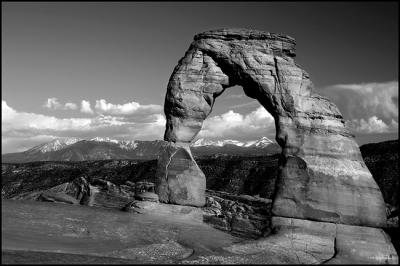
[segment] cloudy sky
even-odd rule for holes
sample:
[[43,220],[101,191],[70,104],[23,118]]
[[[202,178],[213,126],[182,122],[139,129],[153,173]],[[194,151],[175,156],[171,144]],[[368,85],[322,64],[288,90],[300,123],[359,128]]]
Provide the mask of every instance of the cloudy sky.
[[[297,62],[310,74],[317,92],[328,97],[336,103],[355,134],[359,144],[398,138],[398,2],[332,3],[223,2],[219,3],[182,2],[160,3],[110,2],[70,3],[46,2],[40,3],[2,2],[2,153],[22,151],[58,137],[70,137],[91,138],[96,136],[123,139],[153,140],[162,138],[165,126],[163,103],[168,79],[178,61],[184,54],[195,34],[206,30],[227,27],[243,27],[288,34],[297,40]],[[250,140],[266,136],[274,140],[275,131],[273,119],[258,103],[243,95],[241,87],[232,87],[217,99],[213,112],[205,122],[199,136],[211,139],[227,139]]]

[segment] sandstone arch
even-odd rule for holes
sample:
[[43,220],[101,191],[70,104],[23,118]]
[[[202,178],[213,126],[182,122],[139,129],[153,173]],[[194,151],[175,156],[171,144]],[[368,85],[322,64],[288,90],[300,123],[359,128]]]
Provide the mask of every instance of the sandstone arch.
[[167,120],[164,138],[168,143],[168,147],[159,161],[157,174],[159,182],[157,191],[162,201],[176,204],[202,206],[204,202],[205,178],[191,156],[189,144],[200,130],[203,122],[210,113],[216,98],[228,88],[235,85],[242,86],[246,95],[259,101],[274,117],[276,126],[276,140],[283,149],[277,188],[273,206],[273,215],[278,216],[354,225],[363,225],[381,227],[386,225],[385,207],[382,195],[365,164],[352,134],[347,128],[343,118],[335,104],[313,92],[313,85],[307,73],[295,63],[295,40],[287,36],[252,30],[240,29],[224,29],[210,31],[196,35],[188,50],[175,68],[168,83],[164,109]]
[[258,254],[267,258],[279,257],[282,263],[398,263],[398,257],[388,237],[380,227],[386,227],[385,206],[382,195],[365,164],[352,134],[347,128],[341,114],[335,104],[313,92],[313,85],[308,74],[295,63],[295,41],[291,37],[259,31],[242,29],[220,29],[198,34],[174,70],[169,81],[165,101],[164,109],[167,120],[164,138],[165,144],[159,155],[156,176],[158,181],[156,190],[162,202],[184,205],[203,206],[205,202],[205,177],[193,158],[189,144],[200,130],[203,122],[210,113],[216,98],[231,86],[241,85],[247,96],[258,100],[275,119],[276,139],[282,148],[279,173],[274,197],[271,223],[274,233],[266,238],[226,247],[225,250],[237,255]]

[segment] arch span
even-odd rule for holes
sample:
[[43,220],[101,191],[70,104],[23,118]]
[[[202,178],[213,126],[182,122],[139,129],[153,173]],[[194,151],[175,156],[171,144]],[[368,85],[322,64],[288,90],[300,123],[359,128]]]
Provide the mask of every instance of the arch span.
[[159,156],[157,172],[158,183],[157,190],[161,201],[175,204],[199,206],[204,205],[205,177],[195,162],[189,148],[189,144],[201,129],[203,122],[211,112],[216,98],[228,88],[235,85],[242,86],[247,96],[258,100],[275,119],[276,133],[276,140],[282,148],[282,156],[273,207],[274,216],[295,218],[354,225],[381,227],[386,225],[385,205],[380,191],[363,161],[359,148],[336,105],[325,98],[313,92],[313,85],[307,73],[295,63],[295,41],[292,37],[259,31],[242,29],[223,29],[210,31],[196,35],[188,50],[175,68],[168,83],[164,109],[167,120],[164,140],[169,143]]

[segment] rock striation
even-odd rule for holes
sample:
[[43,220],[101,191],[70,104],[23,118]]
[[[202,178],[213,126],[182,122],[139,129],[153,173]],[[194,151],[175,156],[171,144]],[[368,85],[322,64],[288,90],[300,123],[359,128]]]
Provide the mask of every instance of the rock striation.
[[[314,87],[307,72],[295,63],[295,40],[288,36],[247,29],[221,29],[204,32],[196,35],[188,50],[173,71],[168,84],[165,98],[164,111],[167,119],[164,137],[167,148],[160,152],[156,177],[159,181],[156,190],[162,202],[198,206],[204,205],[204,176],[191,155],[189,144],[202,128],[203,122],[211,112],[216,98],[228,88],[237,85],[242,86],[246,95],[257,100],[275,118],[276,140],[282,149],[272,211],[273,216],[284,224],[299,220],[298,226],[301,233],[309,227],[303,221],[311,221],[321,224],[312,229],[323,233],[327,222],[329,228],[337,224],[343,225],[343,230],[334,233],[341,239],[336,243],[346,243],[344,235],[360,235],[364,227],[370,228],[377,239],[386,238],[385,232],[372,229],[386,226],[385,204],[381,192],[364,162],[354,136],[349,130],[340,112],[335,104],[314,92]],[[399,259],[389,251],[383,257],[385,262],[394,262]],[[299,237],[306,247],[313,238],[307,233]],[[370,262],[382,263],[377,257],[369,256]],[[315,262],[324,262],[330,255],[324,256]],[[364,254],[362,248],[356,249],[355,253]],[[275,226],[276,231],[283,230],[281,226]],[[331,254],[332,250],[323,253]]]
[[206,180],[205,176],[195,161],[190,150],[189,143],[178,143],[168,142],[161,150],[158,159],[156,176],[157,183],[156,192],[159,196],[159,201],[166,203],[170,203],[182,205],[201,206],[205,205],[205,198]]
[[[241,85],[247,96],[257,99],[272,115],[276,122],[276,139],[283,149],[280,172],[273,211],[276,216],[302,218],[330,222],[358,225],[384,226],[386,222],[384,213],[385,207],[381,193],[362,159],[357,143],[345,124],[342,116],[335,104],[313,92],[313,85],[308,74],[294,62],[295,50],[295,41],[292,37],[258,31],[241,29],[223,29],[206,32],[196,35],[193,42],[174,70],[168,84],[164,109],[167,119],[166,129],[164,139],[174,145],[185,145],[180,143],[190,143],[200,130],[203,122],[211,112],[215,100],[225,89],[235,85]],[[166,161],[173,164],[175,160],[171,155]],[[194,206],[205,203],[193,201]],[[178,203],[175,199],[169,201]]]
[[225,248],[229,252],[242,255],[263,254],[269,254],[270,256],[283,257],[285,262],[291,264],[358,264],[363,263],[368,264],[372,262],[376,264],[398,263],[398,258],[392,244],[387,236],[382,229],[321,222],[316,222],[307,220],[290,218],[273,217],[272,222],[275,232],[267,237],[256,240],[244,242]]
[[206,203],[205,207],[203,207],[203,221],[218,229],[229,232],[234,235],[246,238],[257,238],[269,233],[270,228],[270,220],[271,216],[270,212],[271,206],[271,200],[247,195],[243,195],[237,196],[222,192],[207,190]]
[[120,209],[132,200],[132,198],[138,198],[142,200],[158,201],[158,197],[157,194],[150,192],[154,190],[154,184],[149,182],[139,182],[133,183],[128,180],[125,184],[117,185],[109,181],[97,178],[90,181],[89,183],[89,177],[82,175],[68,182],[43,190],[38,190],[19,194],[10,198],[16,200],[32,200],[58,203],[75,204],[106,208],[115,208]]

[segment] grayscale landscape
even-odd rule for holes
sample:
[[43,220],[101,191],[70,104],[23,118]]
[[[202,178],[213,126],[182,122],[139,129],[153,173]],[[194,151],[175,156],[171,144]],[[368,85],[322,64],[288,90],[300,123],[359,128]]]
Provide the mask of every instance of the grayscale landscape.
[[398,92],[398,2],[363,3],[175,2],[156,3],[124,2],[76,2],[66,3],[2,2],[2,264],[398,264],[400,247],[399,217]]

